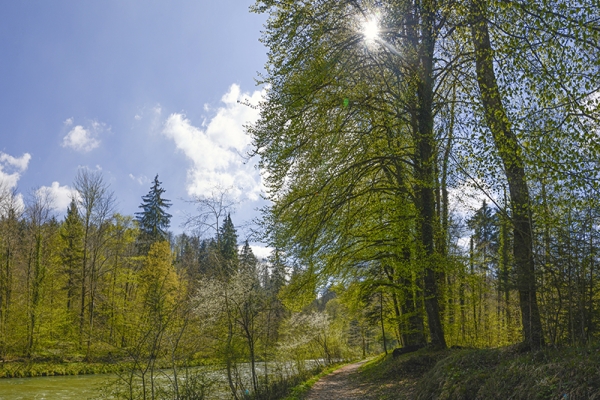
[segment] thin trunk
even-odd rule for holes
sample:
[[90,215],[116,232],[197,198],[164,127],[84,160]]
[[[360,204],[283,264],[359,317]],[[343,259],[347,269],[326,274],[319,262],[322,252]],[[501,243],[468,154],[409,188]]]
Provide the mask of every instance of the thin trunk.
[[86,220],[83,248],[83,254],[81,268],[81,300],[79,318],[79,341],[80,347],[83,347],[83,335],[85,319],[85,310],[86,302],[85,304],[86,293],[87,265],[89,232],[89,228],[90,222],[89,223],[89,216]]
[[388,354],[386,340],[384,323],[383,312],[383,294],[384,293],[380,292],[380,319],[382,332],[383,342],[384,351],[386,355]]

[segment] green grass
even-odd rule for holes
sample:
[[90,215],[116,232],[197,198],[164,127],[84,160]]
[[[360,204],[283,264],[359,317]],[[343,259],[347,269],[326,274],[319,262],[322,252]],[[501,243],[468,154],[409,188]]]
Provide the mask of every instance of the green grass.
[[434,351],[426,349],[422,349],[416,352],[407,354],[394,359],[391,354],[386,355],[382,354],[364,364],[359,370],[359,374],[358,378],[361,384],[369,386],[369,393],[379,399],[408,399],[412,398],[414,390],[418,381],[423,375],[434,367],[438,361],[448,356],[450,350],[440,351]]
[[0,378],[17,378],[43,376],[78,375],[91,374],[98,374],[119,372],[123,370],[124,365],[120,364],[94,363],[75,362],[67,363],[45,362],[10,362],[0,364]]
[[494,349],[473,349],[436,351],[424,349],[394,359],[391,355],[377,357],[361,367],[359,377],[360,381],[369,386],[369,391],[376,399],[452,400],[549,399],[571,400],[588,399],[600,399],[600,346],[550,348],[533,352],[522,353],[517,346]]
[[[117,373],[129,370],[134,367],[131,361],[124,360],[109,362],[60,361],[46,361],[22,360],[20,361],[0,362],[0,378],[22,378],[27,377],[50,376],[79,375],[96,374]],[[188,362],[186,366],[196,366],[207,365],[206,360],[196,360],[193,362]],[[171,364],[166,361],[157,363],[157,368],[170,368]]]
[[460,351],[441,361],[422,377],[418,385],[416,399],[508,399],[589,399],[600,398],[600,348],[596,347],[569,347],[539,350],[535,352],[521,353],[514,347],[494,349]]

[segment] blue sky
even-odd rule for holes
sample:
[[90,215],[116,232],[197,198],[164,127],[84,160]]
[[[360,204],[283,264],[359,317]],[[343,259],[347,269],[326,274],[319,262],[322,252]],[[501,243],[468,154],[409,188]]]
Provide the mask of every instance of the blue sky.
[[172,203],[172,230],[181,233],[182,212],[192,211],[184,200],[208,192],[213,185],[232,186],[239,203],[233,222],[240,225],[254,216],[253,209],[260,205],[260,176],[252,164],[244,163],[241,156],[247,149],[249,138],[245,136],[241,125],[256,118],[256,111],[237,102],[244,99],[259,101],[261,94],[254,81],[266,62],[266,49],[258,40],[266,16],[249,13],[253,1],[241,0],[160,1],[122,0],[85,1],[71,0],[1,2],[0,7],[0,125],[2,141],[0,147],[0,180],[24,195],[42,187],[54,194],[57,215],[62,218],[78,167],[100,169],[116,195],[119,212],[133,215],[157,172]]

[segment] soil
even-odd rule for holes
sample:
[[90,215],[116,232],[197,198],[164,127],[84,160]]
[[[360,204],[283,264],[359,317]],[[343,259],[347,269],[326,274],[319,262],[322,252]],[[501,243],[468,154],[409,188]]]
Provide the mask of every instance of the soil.
[[306,400],[329,400],[334,399],[357,400],[371,400],[376,398],[369,384],[360,383],[358,379],[358,368],[366,361],[362,361],[354,364],[347,365],[322,378],[317,382],[313,386],[307,395]]

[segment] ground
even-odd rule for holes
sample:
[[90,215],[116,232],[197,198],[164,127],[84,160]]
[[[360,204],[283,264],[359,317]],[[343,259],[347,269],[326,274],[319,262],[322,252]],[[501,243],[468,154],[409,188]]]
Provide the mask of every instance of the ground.
[[316,382],[307,395],[306,400],[323,400],[340,399],[357,400],[376,399],[376,397],[370,397],[369,392],[369,384],[362,382],[358,379],[358,368],[366,362],[364,361],[347,365],[322,378]]

